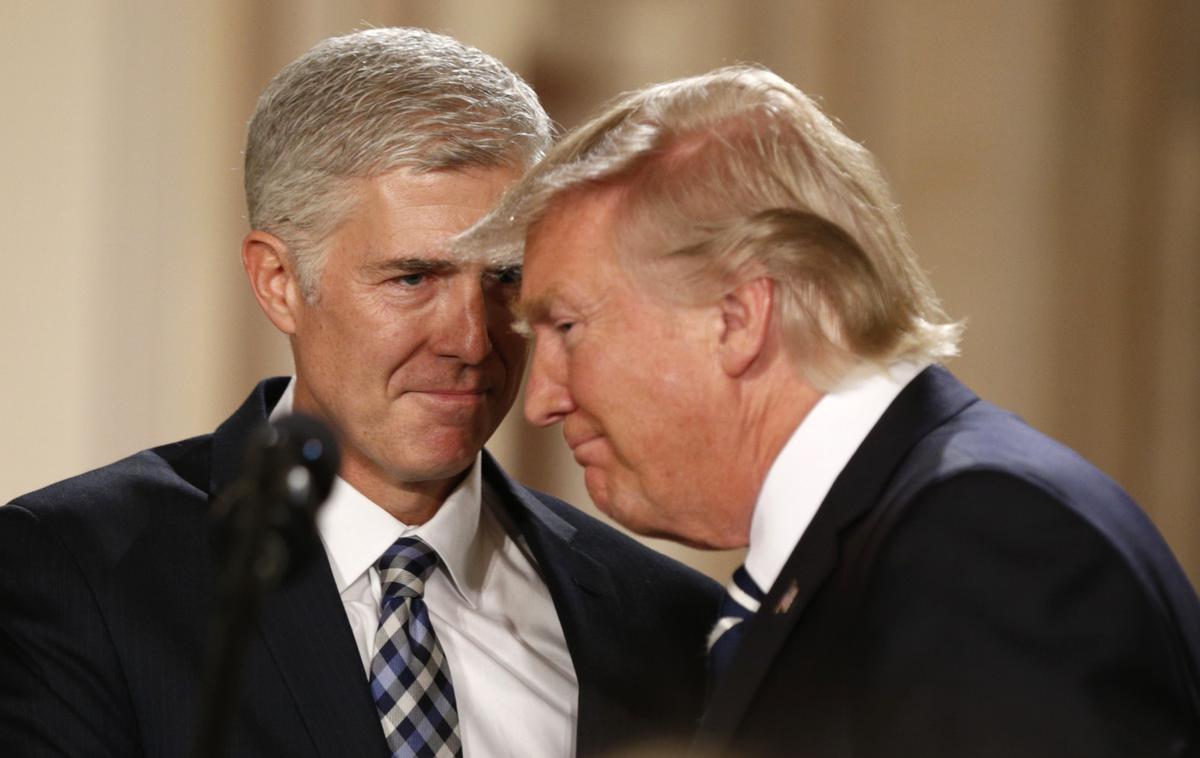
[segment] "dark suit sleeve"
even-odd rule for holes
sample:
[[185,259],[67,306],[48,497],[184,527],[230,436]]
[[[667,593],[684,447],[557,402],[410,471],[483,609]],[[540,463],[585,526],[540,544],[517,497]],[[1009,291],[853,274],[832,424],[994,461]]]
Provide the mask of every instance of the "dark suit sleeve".
[[1188,710],[1167,618],[1125,560],[1106,538],[1044,488],[1003,474],[970,472],[929,489],[911,504],[884,544],[871,571],[861,621],[851,734],[861,756],[1158,756],[1194,754],[1194,714]]
[[141,751],[128,741],[134,733],[127,689],[88,578],[61,542],[27,509],[16,503],[0,507],[0,756],[136,756]]

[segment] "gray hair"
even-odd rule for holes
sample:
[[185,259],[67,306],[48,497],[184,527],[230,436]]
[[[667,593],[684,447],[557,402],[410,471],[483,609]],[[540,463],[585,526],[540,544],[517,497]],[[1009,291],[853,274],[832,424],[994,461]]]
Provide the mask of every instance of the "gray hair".
[[282,70],[262,93],[249,126],[245,159],[245,184],[250,226],[277,236],[288,246],[306,297],[314,298],[324,259],[323,243],[352,209],[357,198],[353,184],[403,167],[420,173],[478,167],[529,167],[543,157],[553,135],[550,121],[530,86],[495,58],[448,37],[415,28],[375,28],[325,40]]
[[586,124],[569,134],[501,200],[497,208],[457,241],[463,249],[491,250],[495,259],[520,259],[529,230],[556,207],[604,186],[620,189],[618,248],[629,264],[651,267],[656,275],[649,279],[665,294],[694,301],[720,295],[742,282],[764,274],[777,284],[777,314],[787,347],[803,376],[816,387],[828,390],[853,373],[901,360],[936,360],[955,355],[962,325],[949,320],[910,248],[899,212],[869,151],[842,133],[806,94],[766,69],[739,65],[621,95]]

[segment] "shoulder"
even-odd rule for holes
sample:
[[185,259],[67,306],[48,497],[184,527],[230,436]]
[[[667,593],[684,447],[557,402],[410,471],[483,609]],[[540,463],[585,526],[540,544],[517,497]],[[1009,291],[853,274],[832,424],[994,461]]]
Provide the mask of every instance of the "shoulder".
[[130,494],[141,500],[163,489],[183,489],[198,493],[207,493],[212,434],[206,434],[144,450],[109,464],[55,483],[14,499],[29,509],[49,514],[62,511],[104,507],[117,507],[122,503],[128,503]]
[[645,545],[632,537],[552,495],[525,486],[510,477],[488,452],[484,451],[484,480],[498,488],[501,500],[507,502],[507,514],[519,522],[537,521],[542,529],[558,533],[559,538],[568,540],[571,546],[602,564],[622,591],[645,593],[688,605],[696,606],[714,614],[723,592],[718,584],[703,574]]
[[1123,555],[1126,546],[1097,527],[1091,503],[1076,504],[1039,477],[999,467],[977,466],[949,472],[929,481],[903,499],[889,503],[888,519],[877,537],[882,558],[914,567],[967,568],[981,563],[1010,564],[1039,572],[1100,555],[1115,565],[1129,564]]
[[1119,485],[1076,452],[1024,423],[1021,419],[986,402],[978,402],[921,440],[905,459],[882,498],[894,521],[910,523],[909,530],[955,524],[962,528],[972,524],[997,540],[1010,533],[1023,545],[1036,545],[1040,533],[1048,540],[1067,534],[1112,556],[1143,581],[1151,584],[1153,574],[1182,575],[1170,550],[1147,515]]
[[34,509],[55,509],[82,500],[85,504],[117,498],[128,490],[165,485],[185,484],[201,490],[207,486],[205,479],[211,435],[203,435],[141,451],[112,463],[66,479],[19,497],[15,499]]
[[857,527],[856,537],[865,547],[855,570],[867,578],[867,597],[881,624],[903,623],[919,636],[922,622],[966,629],[1009,630],[1012,639],[1095,645],[1105,638],[1126,653],[1145,659],[1155,655],[1173,675],[1200,681],[1200,604],[1192,585],[1150,519],[1119,485],[1073,450],[1034,429],[1013,414],[979,400],[923,437],[900,463],[871,516]]
[[[86,572],[102,571],[122,560],[135,548],[144,548],[142,555],[161,557],[180,547],[193,550],[203,542],[209,496],[237,469],[243,439],[251,428],[264,421],[286,386],[287,378],[274,378],[259,383],[239,408],[212,434],[206,434],[144,450],[107,465],[16,498],[9,506],[0,507],[0,551],[25,527],[38,530],[51,544],[70,551]],[[21,526],[4,527],[10,521]]]
[[73,519],[100,520],[116,516],[133,516],[147,507],[181,498],[207,498],[218,483],[214,481],[218,468],[223,468],[221,482],[228,481],[240,462],[244,440],[255,427],[263,423],[289,381],[284,376],[261,381],[236,411],[213,433],[203,434],[143,450],[109,464],[18,497],[14,501],[43,519],[69,521]]
[[[914,640],[948,633],[996,647],[1011,643],[1048,668],[1053,650],[1090,649],[1095,658],[1154,672],[1155,684],[1183,699],[1200,681],[1200,606],[1194,589],[1164,540],[1138,505],[1113,481],[1072,450],[1029,427],[1015,417],[982,402],[922,441],[905,464],[909,478],[884,495],[869,556],[866,600],[877,628],[889,627],[891,640],[904,627]],[[1017,656],[998,659],[1012,665]]]
[[1193,590],[1165,547],[1149,551],[1113,534],[1087,505],[1066,500],[1058,483],[993,467],[957,471],[917,492],[878,541],[865,573],[855,634],[861,657],[870,709],[886,712],[888,696],[905,689],[939,706],[928,713],[911,697],[905,707],[928,714],[976,724],[981,736],[1001,722],[1037,724],[1055,714],[1063,722],[1046,732],[1096,740],[1098,745],[1139,744],[1163,722],[1163,732],[1185,731],[1195,719],[1200,610]]
[[115,462],[18,497],[8,506],[0,507],[0,537],[16,538],[16,522],[42,533],[86,562],[89,555],[105,565],[117,561],[141,533],[156,524],[184,523],[179,517],[184,509],[200,516],[208,500],[208,479],[211,435],[204,435],[142,451]]
[[906,457],[881,498],[876,539],[895,557],[922,544],[937,543],[939,550],[922,558],[925,563],[954,560],[958,563],[1024,566],[1043,575],[1056,571],[1100,571],[1131,584],[1160,615],[1174,616],[1200,634],[1200,616],[1195,592],[1158,530],[1137,503],[1113,480],[1073,450],[1033,428],[1014,415],[981,400],[923,438]]
[[693,593],[705,599],[712,598],[714,609],[723,591],[717,583],[703,574],[668,556],[649,547],[616,528],[549,494],[527,488],[528,492],[542,503],[553,513],[576,530],[576,544],[590,554],[603,557],[605,564],[621,583],[656,589],[664,594],[683,592]]
[[[207,439],[198,438],[145,451],[25,495],[0,508],[0,608],[0,677],[7,692],[28,705],[23,715],[0,727],[0,745],[11,739],[30,749],[37,731],[45,753],[130,755],[140,752],[134,742],[139,735],[131,679],[143,671],[142,642],[154,648],[165,625],[194,625],[196,569],[204,551],[207,495],[197,471],[206,468]],[[69,704],[61,698],[64,692],[73,694]]]

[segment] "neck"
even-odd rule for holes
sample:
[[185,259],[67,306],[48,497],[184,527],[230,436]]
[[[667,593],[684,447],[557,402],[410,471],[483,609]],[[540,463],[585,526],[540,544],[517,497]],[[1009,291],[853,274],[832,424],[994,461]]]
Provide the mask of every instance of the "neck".
[[437,513],[447,498],[469,473],[470,467],[451,477],[422,481],[400,481],[388,476],[370,461],[357,460],[355,456],[347,455],[343,460],[340,476],[348,483],[375,504],[406,525],[415,526],[425,523]]
[[823,395],[789,372],[771,378],[760,372],[732,383],[730,393],[713,406],[721,417],[712,419],[711,428],[716,437],[711,447],[725,452],[719,465],[711,465],[702,470],[694,483],[695,515],[685,528],[671,533],[677,535],[684,534],[687,544],[710,549],[734,549],[748,546],[754,509],[768,472],[791,435]]
[[759,384],[746,394],[740,419],[741,431],[742,470],[744,474],[738,499],[744,503],[746,537],[748,542],[749,523],[763,485],[771,468],[787,441],[824,395],[796,375],[790,369],[782,374],[776,380]]

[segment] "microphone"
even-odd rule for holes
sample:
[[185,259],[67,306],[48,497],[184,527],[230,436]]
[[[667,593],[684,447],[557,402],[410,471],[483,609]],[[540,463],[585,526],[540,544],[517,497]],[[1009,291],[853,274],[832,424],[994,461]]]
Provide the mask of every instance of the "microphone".
[[245,471],[248,476],[257,483],[261,494],[282,499],[293,507],[313,512],[322,503],[332,488],[340,462],[340,451],[333,434],[325,424],[313,417],[303,414],[291,414],[259,428],[251,437],[247,445]]
[[234,719],[240,673],[246,647],[255,624],[263,592],[296,575],[322,551],[314,516],[330,493],[340,466],[340,449],[327,425],[309,416],[295,413],[256,429],[247,440],[241,475],[217,498],[212,510],[212,534],[220,563],[204,673],[202,677],[201,710],[192,751],[193,758],[218,758],[225,756]]
[[[313,557],[319,547],[315,526],[315,515],[330,493],[340,465],[340,449],[330,429],[316,418],[302,414],[291,414],[275,422],[262,425],[247,439],[241,475],[220,498],[214,509],[214,539],[227,570],[239,573],[232,564],[249,560],[248,568],[263,590],[291,576]],[[235,581],[251,578],[242,574]]]

